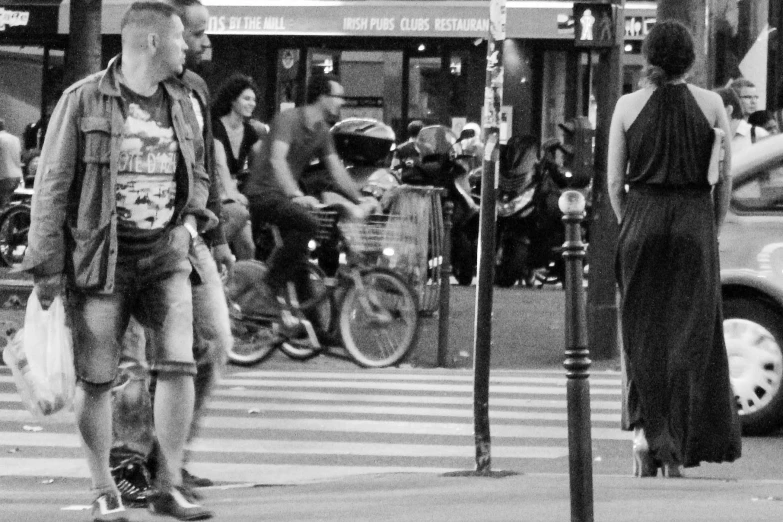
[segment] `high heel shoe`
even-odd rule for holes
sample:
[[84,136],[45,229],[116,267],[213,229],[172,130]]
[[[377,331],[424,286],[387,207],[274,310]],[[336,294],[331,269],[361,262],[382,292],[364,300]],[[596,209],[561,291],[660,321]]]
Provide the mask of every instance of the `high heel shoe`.
[[656,477],[658,466],[650,454],[648,445],[642,429],[636,428],[633,444],[633,455],[634,461],[633,470],[634,476],[642,478],[647,477]]

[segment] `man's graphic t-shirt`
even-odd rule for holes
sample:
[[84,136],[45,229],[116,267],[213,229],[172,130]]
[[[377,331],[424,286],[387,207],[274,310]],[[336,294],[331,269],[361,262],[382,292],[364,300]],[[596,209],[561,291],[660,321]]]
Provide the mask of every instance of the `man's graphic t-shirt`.
[[141,96],[122,85],[126,111],[121,145],[116,192],[118,223],[118,236],[121,249],[128,251],[144,251],[161,237],[173,216],[176,193],[176,173],[179,156],[179,145],[174,132],[167,96],[163,87],[150,97]]

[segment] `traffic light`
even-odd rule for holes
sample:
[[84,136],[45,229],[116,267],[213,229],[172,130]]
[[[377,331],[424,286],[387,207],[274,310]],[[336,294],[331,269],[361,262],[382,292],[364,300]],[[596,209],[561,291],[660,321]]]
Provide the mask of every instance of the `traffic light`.
[[587,186],[592,179],[594,171],[594,140],[595,132],[588,118],[583,116],[578,116],[567,122],[559,125],[563,132],[563,142],[562,149],[565,155],[563,164],[567,185],[572,188],[582,188]]

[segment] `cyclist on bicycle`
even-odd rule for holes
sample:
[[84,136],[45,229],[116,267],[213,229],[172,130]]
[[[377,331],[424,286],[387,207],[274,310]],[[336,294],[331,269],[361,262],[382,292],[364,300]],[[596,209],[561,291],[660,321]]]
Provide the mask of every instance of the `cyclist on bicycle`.
[[319,159],[328,171],[335,186],[343,196],[356,205],[360,205],[362,196],[340,161],[329,128],[339,117],[339,111],[344,102],[344,89],[333,75],[316,75],[310,81],[307,91],[307,105],[285,111],[277,115],[272,123],[261,161],[252,166],[244,191],[248,198],[252,224],[255,229],[263,223],[271,223],[279,228],[283,243],[268,260],[268,271],[265,279],[273,295],[279,296],[289,280],[294,282],[299,299],[304,300],[311,295],[307,273],[297,269],[307,258],[309,241],[317,234],[317,221],[307,210],[320,204],[315,197],[304,194],[300,187],[300,179],[306,168],[314,161]]

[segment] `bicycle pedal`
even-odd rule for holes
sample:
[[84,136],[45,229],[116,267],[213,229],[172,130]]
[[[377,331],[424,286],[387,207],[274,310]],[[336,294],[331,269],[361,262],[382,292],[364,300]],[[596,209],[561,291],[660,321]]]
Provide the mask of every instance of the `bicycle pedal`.
[[304,327],[307,333],[308,338],[312,347],[317,350],[321,350],[321,345],[314,328],[312,324],[309,320],[304,319],[300,322]]

